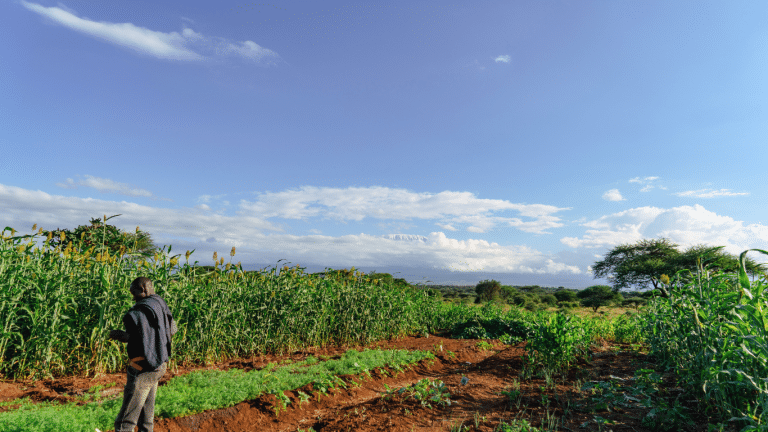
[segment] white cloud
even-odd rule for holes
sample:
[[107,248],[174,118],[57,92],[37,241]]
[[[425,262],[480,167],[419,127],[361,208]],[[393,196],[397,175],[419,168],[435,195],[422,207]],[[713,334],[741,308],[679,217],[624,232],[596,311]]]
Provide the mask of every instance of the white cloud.
[[[724,246],[723,251],[736,256],[748,249],[759,247],[768,240],[768,226],[760,224],[752,224],[745,226],[743,221],[737,221],[730,217],[718,215],[697,204],[693,206],[683,206],[666,209],[654,207],[639,207],[607,215],[581,225],[590,228],[582,238],[564,237],[559,241],[572,248],[612,248],[621,244],[632,244],[644,239],[655,239],[663,237],[678,245],[677,249],[681,252],[693,246],[701,244],[712,246]],[[750,258],[758,262],[768,262],[768,257],[761,254],[751,254]]]
[[77,12],[74,10],[66,6],[59,2],[57,4],[58,8],[59,8],[73,15],[77,15]]
[[705,190],[688,191],[676,193],[674,195],[685,197],[706,198],[710,198],[722,196],[746,196],[750,193],[738,193],[730,192],[726,189],[720,189],[719,191],[715,191],[709,190],[703,189]]
[[[211,48],[216,55],[233,55],[262,64],[274,64],[279,57],[275,52],[260,46],[252,41],[234,43],[220,37],[207,37],[188,28],[184,28],[181,34],[176,32],[165,33],[136,26],[131,23],[96,22],[85,18],[80,18],[71,10],[61,7],[46,7],[22,0],[21,4],[28,9],[70,29],[128,48],[141,53],[168,60],[196,61],[206,60],[208,58],[194,51],[192,47],[203,50]],[[192,22],[187,17],[181,19]]]
[[[411,192],[406,190],[381,187],[359,188],[351,187],[344,189],[334,188],[303,187],[298,190],[260,194],[255,202],[240,200],[241,210],[267,218],[276,217],[288,219],[302,219],[318,216],[344,221],[349,220],[360,221],[367,217],[386,219],[441,219],[440,223],[452,227],[458,224],[471,225],[471,232],[485,232],[498,226],[516,227],[523,231],[540,234],[549,233],[543,230],[564,226],[558,219],[550,214],[571,209],[538,204],[529,205],[512,203],[502,200],[476,198],[473,193],[445,191],[436,194]],[[514,209],[522,216],[536,219],[532,221],[488,215],[487,213]]]
[[603,194],[602,197],[604,200],[611,201],[624,201],[627,200],[623,198],[620,193],[618,189],[611,189]]
[[[41,191],[29,191],[17,187],[0,185],[0,203],[11,210],[0,215],[0,222],[13,227],[37,224],[45,229],[56,227],[73,229],[100,215],[122,215],[110,221],[122,230],[133,230],[137,225],[149,232],[157,245],[170,244],[174,246],[173,254],[196,249],[193,261],[207,262],[214,250],[222,254],[234,246],[238,248],[235,262],[262,262],[289,257],[294,262],[332,266],[354,264],[358,266],[415,266],[466,271],[507,271],[538,274],[554,271],[581,274],[577,266],[554,262],[550,256],[525,246],[506,246],[480,239],[457,240],[448,238],[443,232],[433,232],[421,237],[422,241],[413,241],[414,235],[379,236],[366,234],[334,236],[316,234],[304,235],[287,234],[283,228],[268,221],[267,217],[291,217],[318,213],[305,205],[311,196],[332,208],[328,211],[343,217],[355,219],[369,213],[375,204],[390,203],[395,211],[386,213],[391,220],[411,217],[424,210],[434,217],[456,213],[470,215],[490,209],[518,209],[523,213],[535,215],[555,211],[554,207],[537,205],[523,206],[500,200],[481,200],[468,193],[420,194],[384,188],[350,188],[346,189],[314,188],[263,195],[265,199],[254,204],[242,201],[237,216],[212,214],[207,204],[200,204],[193,208],[168,209],[150,207],[133,203],[51,195]],[[102,185],[126,187],[119,183],[96,179]],[[348,212],[334,206],[351,206]],[[478,217],[474,223],[480,223],[483,219]]]
[[[93,188],[103,193],[112,193],[134,197],[144,197],[157,199],[151,192],[144,189],[132,187],[128,184],[115,182],[111,180],[86,175],[86,180],[76,182],[72,179],[68,178],[65,183],[57,183],[56,186],[67,189],[76,189],[80,186]],[[167,201],[173,201],[166,198],[160,198]]]
[[438,223],[434,224],[436,225],[444,230],[451,231],[457,231],[458,229],[449,224],[445,224]]
[[508,55],[500,55],[494,59],[495,62],[500,63],[510,63],[511,61],[511,57]]
[[668,188],[661,186],[651,185],[650,183],[655,181],[659,179],[659,177],[648,177],[642,178],[636,177],[628,181],[631,183],[635,183],[646,184],[639,192],[648,192],[656,188],[663,189],[661,190],[665,190]]
[[263,60],[272,58],[276,56],[275,52],[260,46],[254,42],[250,41],[244,41],[239,44],[227,43],[221,48],[221,52],[226,55],[236,54],[244,58],[250,59],[258,62]]
[[629,180],[630,183],[645,183],[656,180],[660,177],[648,177],[642,178],[636,177]]
[[[730,217],[718,215],[698,205],[669,208],[636,207],[593,219],[579,218],[585,233],[579,237],[563,237],[559,240],[565,247],[582,250],[577,252],[561,251],[556,256],[525,245],[502,245],[479,238],[453,239],[440,231],[379,236],[365,234],[325,235],[316,227],[299,228],[303,235],[293,234],[269,218],[294,219],[322,216],[344,221],[375,218],[396,226],[406,219],[426,219],[446,230],[480,234],[500,225],[518,227],[521,231],[539,233],[546,228],[557,228],[564,225],[553,213],[569,209],[539,204],[523,205],[501,200],[479,198],[468,192],[419,193],[382,187],[340,189],[311,187],[258,195],[255,201],[241,200],[235,216],[212,211],[223,196],[200,196],[196,207],[172,209],[152,207],[129,202],[60,196],[0,184],[0,224],[20,229],[37,224],[45,229],[75,227],[86,224],[91,218],[119,214],[110,224],[130,232],[137,226],[150,233],[156,245],[173,244],[173,255],[196,249],[191,261],[209,265],[214,251],[225,256],[234,245],[238,250],[233,262],[253,263],[274,262],[282,258],[304,265],[322,265],[337,268],[356,266],[405,266],[467,272],[527,273],[533,275],[577,275],[588,278],[591,264],[604,258],[597,252],[644,239],[669,238],[681,251],[698,244],[724,246],[727,253],[737,255],[748,249],[762,246],[768,239],[768,227],[760,224],[747,225]],[[149,192],[106,179],[91,177],[81,184],[101,190],[128,192],[143,198]],[[513,210],[533,221],[493,216],[491,212]],[[764,263],[768,257],[751,253],[750,258]]]

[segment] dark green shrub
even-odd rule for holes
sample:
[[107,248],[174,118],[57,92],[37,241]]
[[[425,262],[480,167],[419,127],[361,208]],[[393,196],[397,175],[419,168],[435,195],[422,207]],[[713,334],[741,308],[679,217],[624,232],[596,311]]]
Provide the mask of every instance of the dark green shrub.
[[508,335],[512,337],[516,340],[525,340],[529,338],[533,332],[531,324],[518,320],[506,321],[500,318],[496,318],[489,320],[479,320],[475,319],[454,325],[451,331],[452,337],[462,339],[477,339],[488,338],[493,339],[500,338],[504,335]]
[[557,298],[553,295],[552,294],[548,294],[541,297],[541,301],[542,303],[550,306],[554,306],[557,302]]
[[554,294],[558,302],[573,302],[579,300],[575,292],[571,290],[562,290],[560,291],[556,291]]
[[510,286],[502,286],[501,289],[500,297],[505,301],[508,303],[511,298],[517,293],[519,293],[519,291],[514,288]]
[[475,290],[478,298],[483,302],[498,298],[501,293],[501,286],[500,282],[493,280],[485,280],[477,284]]
[[623,300],[622,305],[625,306],[632,306],[639,310],[639,307],[646,304],[647,300],[641,297],[633,297]]
[[508,299],[508,303],[514,305],[521,307],[525,307],[525,306],[529,301],[529,297],[525,294],[521,292],[516,292]]

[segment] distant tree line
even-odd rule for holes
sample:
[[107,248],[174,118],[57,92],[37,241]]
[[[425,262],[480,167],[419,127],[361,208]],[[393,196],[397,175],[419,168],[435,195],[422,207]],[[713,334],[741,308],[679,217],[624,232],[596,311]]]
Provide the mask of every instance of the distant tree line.
[[532,311],[555,307],[563,309],[569,309],[580,306],[589,307],[596,311],[601,307],[618,306],[639,308],[655,293],[651,292],[614,292],[610,286],[598,285],[582,289],[571,289],[563,287],[542,287],[537,285],[517,286],[503,285],[495,280],[485,280],[474,286],[463,286],[429,285],[427,289],[438,291],[441,299],[446,302],[453,303],[466,303],[483,304],[489,302],[512,305]]

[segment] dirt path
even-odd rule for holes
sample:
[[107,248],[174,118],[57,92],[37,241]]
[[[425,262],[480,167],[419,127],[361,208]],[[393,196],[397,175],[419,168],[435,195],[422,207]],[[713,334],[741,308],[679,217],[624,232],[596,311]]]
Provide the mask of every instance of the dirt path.
[[[180,418],[156,420],[155,432],[260,431],[307,431],[310,427],[317,432],[348,431],[458,431],[461,424],[463,431],[497,431],[501,422],[511,423],[515,419],[523,419],[537,427],[547,427],[547,414],[558,419],[568,412],[557,430],[599,431],[595,416],[616,420],[615,424],[602,426],[604,431],[650,431],[640,423],[650,409],[639,407],[613,407],[592,413],[585,408],[590,395],[573,384],[579,382],[631,379],[636,369],[654,367],[646,362],[645,355],[628,352],[629,346],[605,343],[595,348],[592,363],[579,362],[565,377],[556,377],[554,388],[542,389],[547,383],[543,377],[521,378],[525,342],[511,347],[492,340],[494,348],[484,350],[477,346],[479,340],[458,340],[432,335],[426,338],[411,337],[372,344],[367,348],[423,350],[436,350],[435,362],[422,361],[413,369],[394,377],[372,372],[372,378],[361,382],[359,387],[332,390],[327,396],[301,403],[297,391],[285,392],[292,402],[276,416],[274,409],[279,405],[275,396],[269,395],[228,408]],[[0,382],[0,401],[26,396],[39,400],[70,401],[97,385],[117,384],[101,394],[119,393],[125,383],[125,374],[113,374],[94,379],[70,378],[32,382]],[[451,405],[428,408],[413,400],[383,399],[385,384],[395,389],[415,383],[424,378],[445,382],[450,394]],[[167,373],[160,385],[174,377],[194,370],[238,368],[248,370],[290,358],[296,362],[310,355],[339,356],[348,349],[362,347],[347,347],[298,352],[282,356],[264,356],[256,359],[234,361],[203,368],[181,368]],[[707,431],[707,417],[694,416],[697,426],[687,429],[691,431]],[[519,383],[519,405],[501,391],[512,392],[514,383]],[[676,388],[668,375],[664,384],[674,392]],[[696,401],[685,401],[687,407],[697,410]],[[315,394],[309,387],[299,389],[308,394]]]

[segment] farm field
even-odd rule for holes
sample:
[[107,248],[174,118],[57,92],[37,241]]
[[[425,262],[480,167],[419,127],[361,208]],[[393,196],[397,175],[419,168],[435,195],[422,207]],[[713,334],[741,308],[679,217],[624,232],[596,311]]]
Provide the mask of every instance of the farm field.
[[744,269],[745,250],[738,274],[716,274],[711,279],[700,263],[695,281],[683,286],[679,277],[661,276],[661,288],[639,312],[624,308],[571,307],[528,310],[491,301],[482,304],[446,303],[425,289],[373,274],[331,269],[321,274],[304,274],[301,267],[249,272],[212,254],[215,265],[206,269],[189,264],[190,250],[183,266],[160,249],[151,261],[124,261],[124,250],[66,247],[38,249],[31,244],[34,235],[16,236],[0,241],[0,432],[108,431],[118,410],[125,378],[125,346],[107,339],[108,330],[122,327],[120,317],[132,304],[126,289],[137,276],[147,276],[166,300],[179,326],[167,375],[160,386],[155,407],[158,431],[236,430],[335,431],[350,430],[541,431],[681,431],[760,432],[768,430],[768,365],[768,308],[764,281],[750,283]]
[[[345,381],[355,379],[360,386],[336,387],[328,395],[301,402],[298,391],[313,394],[311,385],[285,393],[290,399],[287,409],[276,415],[275,408],[280,406],[278,399],[270,394],[226,408],[183,417],[158,419],[154,430],[159,432],[200,431],[457,431],[523,431],[526,424],[544,430],[598,431],[652,431],[641,422],[652,409],[641,406],[643,396],[655,397],[665,390],[672,399],[681,393],[671,373],[659,377],[659,393],[654,392],[650,382],[645,389],[635,377],[637,371],[654,369],[646,355],[636,351],[629,345],[602,340],[591,347],[591,362],[580,360],[563,376],[556,376],[549,384],[544,376],[525,376],[525,342],[509,346],[495,340],[456,339],[431,335],[427,337],[408,337],[368,344],[367,348],[421,350],[435,353],[434,361],[422,360],[412,369],[395,376],[373,373],[371,378],[361,379],[353,375],[342,376]],[[94,388],[103,388],[102,395],[108,398],[120,398],[126,375],[118,373],[95,378],[75,377],[32,381],[0,382],[0,403],[23,397],[36,401],[77,402],[79,397]],[[269,355],[214,364],[204,369],[259,369],[271,362],[299,361],[310,355],[335,357],[354,347],[305,350],[281,356]],[[399,389],[424,381],[445,383],[451,405],[431,402],[432,408],[425,407],[408,392],[385,400],[387,389]],[[688,413],[698,426],[686,430],[707,432],[708,419],[695,401],[683,401]],[[174,378],[202,368],[171,368],[159,385],[165,385]],[[634,396],[629,386],[636,385],[635,402],[624,398]],[[3,406],[0,410],[9,410],[14,406]]]

